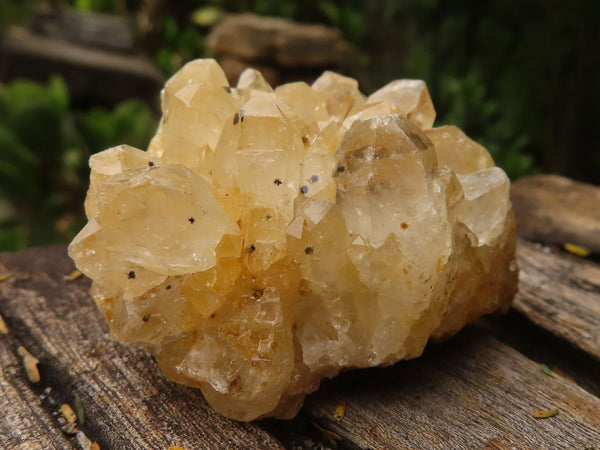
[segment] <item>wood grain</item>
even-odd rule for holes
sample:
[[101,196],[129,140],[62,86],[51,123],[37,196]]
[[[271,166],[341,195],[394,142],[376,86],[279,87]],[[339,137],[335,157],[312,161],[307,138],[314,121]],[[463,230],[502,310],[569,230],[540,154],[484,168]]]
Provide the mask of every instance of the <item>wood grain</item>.
[[575,256],[547,251],[540,246],[521,240],[518,246],[517,257],[520,270],[520,281],[519,292],[515,300],[514,308],[522,313],[534,323],[578,347],[594,357],[600,360],[600,266],[596,263]]
[[[108,337],[108,328],[88,294],[89,282],[85,277],[69,282],[62,278],[74,269],[63,245],[0,255],[0,272],[9,271],[16,273],[14,277],[0,284],[0,311],[11,331],[10,338],[0,335],[4,376],[0,384],[0,410],[12,412],[0,419],[0,448],[13,448],[19,442],[39,443],[41,448],[68,448],[51,415],[52,411],[37,396],[44,387],[51,387],[59,402],[73,402],[74,394],[80,395],[88,419],[82,429],[90,439],[98,441],[102,449],[167,449],[171,444],[190,449],[245,449],[249,448],[266,449],[282,448],[280,443],[255,424],[234,422],[215,413],[206,405],[199,391],[185,388],[166,381],[147,352],[129,346],[111,342]],[[16,365],[15,347],[9,339],[16,339],[40,360],[41,382],[39,388],[27,385],[21,366],[17,366],[16,375],[7,376],[7,367]]]
[[16,355],[16,350],[18,343],[15,337],[11,335],[6,336],[0,335],[0,393],[0,407],[3,415],[0,421],[0,448],[11,449],[19,448],[34,449],[58,449],[70,447],[68,439],[61,432],[43,406],[37,395],[31,388],[23,372],[20,359]]
[[[343,437],[342,444],[350,448],[426,448],[430,449],[469,448],[519,448],[552,449],[598,447],[600,443],[600,400],[569,381],[560,377],[552,378],[544,374],[538,365],[506,345],[471,329],[442,345],[431,346],[420,359],[399,363],[391,368],[360,371],[345,374],[324,384],[319,391],[307,400],[304,410],[327,428]],[[556,408],[560,411],[558,416],[542,420],[532,417],[534,411]],[[344,418],[339,422],[334,419],[335,408],[342,401],[347,402]]]
[[600,187],[575,181],[556,175],[541,175],[519,179],[511,187],[511,198],[517,222],[517,228],[520,235],[530,240],[559,245],[570,243],[583,246],[595,253],[600,254],[600,193]]
[[[90,439],[98,441],[103,449],[167,449],[171,444],[190,449],[267,449],[284,447],[266,428],[285,441],[284,432],[276,433],[277,422],[237,423],[221,417],[207,406],[199,392],[166,381],[149,355],[140,349],[108,340],[108,327],[88,295],[89,281],[84,277],[74,281],[63,280],[74,268],[62,245],[0,255],[0,273],[11,270],[16,276],[0,284],[0,310],[12,334],[0,337],[0,360],[3,370],[0,380],[0,407],[5,413],[0,422],[0,448],[68,448],[75,443],[59,431],[52,408],[38,397],[49,386],[58,401],[72,403],[76,393],[82,400],[88,421],[81,427]],[[573,448],[600,447],[600,400],[564,377],[551,378],[541,372],[539,365],[480,329],[470,328],[445,344],[429,346],[422,358],[385,368],[349,372],[327,382],[308,399],[300,418],[281,426],[292,433],[308,426],[312,436],[316,431],[323,442],[332,437],[321,429],[328,429],[339,435],[338,448]],[[522,273],[521,292],[515,306],[527,317],[572,343],[583,342],[588,355],[594,357],[594,336],[597,299],[598,265],[566,255],[545,253],[534,245],[521,241],[518,248]],[[15,352],[21,344],[40,360],[41,382],[38,387],[28,384]],[[532,418],[533,411],[559,408],[559,416],[541,420]],[[313,448],[316,441],[287,439],[288,448]],[[347,402],[344,418],[338,423],[333,417],[340,400]],[[538,312],[554,308],[553,316]]]
[[[94,99],[101,104],[115,104],[126,99],[137,98],[145,99],[150,105],[157,101],[157,95],[164,83],[164,76],[149,57],[139,54],[126,54],[81,46],[69,40],[57,40],[30,32],[25,29],[17,29],[7,29],[2,36],[2,58],[0,58],[0,75],[4,81],[16,78],[29,78],[45,83],[49,75],[59,72],[69,87],[69,94],[74,98]],[[108,86],[100,90],[99,86]]]

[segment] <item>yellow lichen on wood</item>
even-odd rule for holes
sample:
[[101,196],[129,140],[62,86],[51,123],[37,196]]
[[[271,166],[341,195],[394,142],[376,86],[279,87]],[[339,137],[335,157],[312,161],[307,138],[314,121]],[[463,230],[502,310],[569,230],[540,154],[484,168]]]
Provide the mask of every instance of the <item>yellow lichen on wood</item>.
[[66,420],[70,423],[74,423],[77,421],[77,417],[73,410],[69,404],[62,404],[60,408],[61,413]]
[[0,334],[6,335],[9,334],[9,330],[1,314],[0,317]]
[[25,347],[19,346],[17,350],[17,354],[21,357],[22,361],[28,380],[32,383],[39,383],[41,378],[37,365],[40,361],[32,355]]
[[582,246],[570,243],[565,243],[564,245],[564,249],[568,252],[575,255],[582,257],[588,257],[590,254],[590,250]]
[[537,411],[533,413],[533,417],[537,419],[543,419],[553,417],[559,414],[559,410],[557,409],[548,409],[550,410]]
[[13,277],[14,274],[11,272],[7,272],[5,273],[0,273],[0,282],[3,282]]

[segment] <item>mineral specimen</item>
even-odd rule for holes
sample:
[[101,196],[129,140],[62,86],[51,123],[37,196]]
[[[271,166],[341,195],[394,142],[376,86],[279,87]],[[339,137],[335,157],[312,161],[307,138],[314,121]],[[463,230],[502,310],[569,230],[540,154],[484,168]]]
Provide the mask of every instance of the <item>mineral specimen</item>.
[[199,388],[216,411],[242,421],[264,416],[292,417],[324,377],[332,377],[342,369],[386,365],[419,356],[429,339],[446,338],[480,315],[508,307],[516,290],[515,227],[509,197],[509,180],[484,149],[454,126],[432,127],[436,111],[423,81],[396,80],[368,97],[360,93],[356,81],[327,71],[312,86],[295,82],[272,89],[257,71],[246,70],[236,87],[230,87],[217,62],[208,59],[191,62],[168,81],[162,94],[163,119],[147,152],[122,145],[91,156],[91,182],[85,206],[89,222],[68,248],[79,269],[93,280],[92,295],[109,322],[113,338],[148,347],[169,379]]

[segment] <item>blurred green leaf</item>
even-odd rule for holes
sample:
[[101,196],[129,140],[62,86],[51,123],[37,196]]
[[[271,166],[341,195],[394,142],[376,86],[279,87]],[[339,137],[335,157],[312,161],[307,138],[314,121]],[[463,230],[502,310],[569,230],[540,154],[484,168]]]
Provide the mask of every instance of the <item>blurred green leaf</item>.
[[124,4],[123,0],[69,0],[74,8],[82,12],[91,12],[110,13],[114,13],[118,12],[124,8],[122,8]]
[[173,45],[176,43],[178,35],[178,26],[176,20],[171,16],[166,16],[163,21],[163,32],[162,37],[165,43]]
[[214,25],[222,16],[223,12],[220,8],[213,6],[206,6],[196,10],[191,13],[190,19],[191,23],[203,27],[208,27]]
[[327,18],[330,22],[334,24],[339,23],[340,19],[340,11],[337,5],[332,2],[327,1],[319,4],[318,6],[320,10]]
[[52,107],[47,105],[35,105],[31,107],[26,107],[14,115],[12,123],[15,134],[22,143],[42,160],[50,164],[62,150],[62,144],[61,123],[63,119],[63,114],[59,111]]
[[142,149],[146,149],[150,140],[154,133],[157,125],[157,120],[151,113],[147,106],[140,101],[136,100],[130,100],[120,104],[114,111],[113,115],[115,123],[116,139],[117,140]]
[[0,7],[0,27],[8,25],[21,25],[26,24],[31,14],[33,0],[3,0]]
[[60,78],[53,78],[45,86],[28,81],[16,81],[0,87],[0,214],[0,251],[17,249],[30,245],[39,245],[71,239],[82,221],[82,206],[88,184],[89,172],[87,162],[90,154],[123,143],[145,149],[155,129],[157,121],[147,106],[138,100],[125,101],[111,111],[99,108],[82,111],[71,111],[67,88]]
[[81,11],[91,11],[92,9],[92,0],[75,0],[74,4],[75,8]]
[[47,91],[51,102],[59,111],[66,112],[69,107],[69,96],[68,89],[63,79],[56,76],[50,78]]
[[3,251],[15,251],[26,247],[28,242],[26,230],[22,226],[15,224],[0,224],[0,249]]
[[138,100],[129,100],[119,105],[112,112],[99,108],[94,108],[88,111],[77,114],[77,122],[80,130],[93,153],[98,151],[124,143],[140,148],[145,149],[155,130],[156,120],[149,111],[148,107]]
[[0,107],[4,114],[18,114],[22,109],[40,106],[50,107],[62,112],[66,111],[69,103],[68,93],[65,84],[60,78],[52,77],[49,82],[47,88],[28,80],[16,80],[0,89]]

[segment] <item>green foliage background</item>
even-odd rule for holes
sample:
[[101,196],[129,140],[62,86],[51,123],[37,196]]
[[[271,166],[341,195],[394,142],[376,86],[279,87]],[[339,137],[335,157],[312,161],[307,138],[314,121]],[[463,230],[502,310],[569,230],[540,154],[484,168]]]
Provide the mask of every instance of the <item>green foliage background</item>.
[[84,225],[83,202],[89,179],[88,158],[94,152],[125,142],[142,148],[146,146],[157,123],[147,106],[136,99],[124,102],[111,111],[95,107],[85,111],[72,110],[67,88],[60,78],[54,77],[44,86],[25,80],[14,81],[0,90],[0,250],[14,250],[28,246],[67,241]]
[[[213,24],[226,12],[248,12],[334,26],[358,49],[356,75],[367,94],[395,78],[420,78],[426,80],[438,112],[437,124],[456,124],[485,146],[513,179],[541,171],[556,172],[600,184],[600,129],[595,122],[600,115],[600,2],[593,0],[492,0],[485,2],[473,0],[384,0],[376,2],[353,0],[225,0],[172,2],[156,0],[162,7],[153,28],[142,42],[166,75],[172,74],[188,60],[206,56],[205,38]],[[144,149],[155,129],[157,118],[140,100],[130,100],[110,110],[101,108],[81,109],[73,107],[66,87],[58,77],[41,86],[23,79],[0,87],[0,250],[11,250],[33,245],[68,241],[82,224],[82,204],[88,180],[87,160],[92,153],[124,142]],[[64,0],[78,10],[133,15],[152,2],[119,0]],[[26,22],[32,1],[6,0],[0,7],[0,24]]]

